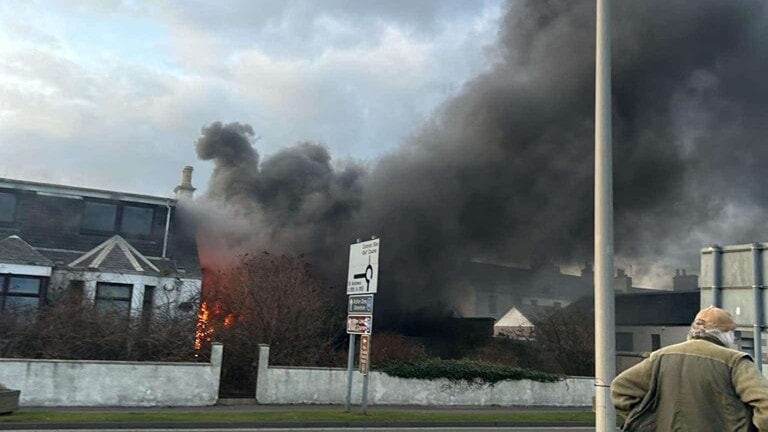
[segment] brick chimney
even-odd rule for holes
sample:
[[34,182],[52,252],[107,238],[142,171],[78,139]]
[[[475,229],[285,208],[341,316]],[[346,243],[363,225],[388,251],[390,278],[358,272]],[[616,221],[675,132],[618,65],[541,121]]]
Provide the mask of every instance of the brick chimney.
[[181,183],[175,187],[174,192],[177,199],[192,199],[196,188],[193,187],[191,182],[192,178],[193,166],[185,166],[182,172]]
[[685,269],[678,269],[673,279],[673,291],[693,291],[698,289],[698,275],[688,275]]
[[614,287],[616,292],[622,292],[624,293],[629,292],[632,287],[632,277],[626,274],[625,270],[620,268],[616,268],[616,275],[614,278]]

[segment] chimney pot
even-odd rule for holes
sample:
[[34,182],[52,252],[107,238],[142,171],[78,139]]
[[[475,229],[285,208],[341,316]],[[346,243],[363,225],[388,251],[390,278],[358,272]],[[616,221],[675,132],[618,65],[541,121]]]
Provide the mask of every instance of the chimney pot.
[[193,166],[184,166],[182,173],[181,182],[174,190],[177,199],[189,199],[193,198],[194,191],[197,189],[192,186],[192,178]]

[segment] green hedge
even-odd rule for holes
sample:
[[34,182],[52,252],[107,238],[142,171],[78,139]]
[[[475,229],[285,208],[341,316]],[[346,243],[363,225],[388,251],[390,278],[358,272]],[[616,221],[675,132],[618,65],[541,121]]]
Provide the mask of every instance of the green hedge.
[[451,360],[429,359],[419,361],[395,362],[377,367],[376,370],[380,371],[395,377],[414,379],[438,379],[443,378],[455,381],[464,381],[471,382],[478,381],[492,384],[506,380],[520,380],[527,379],[542,382],[553,382],[563,380],[562,376],[526,369],[484,362],[464,360]]

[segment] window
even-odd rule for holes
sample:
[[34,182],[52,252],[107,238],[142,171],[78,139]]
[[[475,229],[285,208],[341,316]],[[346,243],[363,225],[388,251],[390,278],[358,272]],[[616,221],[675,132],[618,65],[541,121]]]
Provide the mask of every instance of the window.
[[42,295],[42,279],[38,277],[10,275],[2,275],[0,278],[0,310],[7,311],[21,311],[34,310],[38,309],[41,303]]
[[69,282],[69,286],[64,296],[64,301],[76,304],[82,302],[84,295],[84,280],[72,280]]
[[155,287],[153,286],[145,286],[142,306],[142,321],[147,323],[151,320],[153,308]]
[[96,293],[95,304],[96,308],[103,311],[123,313],[127,315],[130,311],[133,285],[127,284],[104,283],[98,283]]
[[121,224],[121,232],[129,234],[142,234],[146,235],[151,234],[154,211],[153,207],[145,207],[125,205],[123,208]]
[[633,334],[630,332],[616,332],[616,351],[621,351],[630,352],[634,351],[633,338]]
[[651,336],[651,340],[652,352],[661,348],[660,335],[661,334],[652,334]]
[[488,306],[489,314],[496,314],[498,310],[497,307],[497,300],[496,295],[492,294],[490,294],[488,298]]
[[84,204],[81,225],[81,229],[86,232],[109,233],[117,231],[124,234],[135,235],[150,235],[152,232],[154,216],[154,207],[150,206],[135,205],[131,205],[113,202],[85,201]]
[[6,192],[0,192],[0,223],[5,222],[12,222],[15,220],[16,200],[16,195],[12,193]]
[[82,227],[84,230],[95,231],[114,231],[117,212],[117,205],[108,203],[85,201],[84,206],[82,220]]
[[740,350],[748,354],[754,358],[754,339],[750,337],[746,337],[742,334],[740,341],[737,342]]

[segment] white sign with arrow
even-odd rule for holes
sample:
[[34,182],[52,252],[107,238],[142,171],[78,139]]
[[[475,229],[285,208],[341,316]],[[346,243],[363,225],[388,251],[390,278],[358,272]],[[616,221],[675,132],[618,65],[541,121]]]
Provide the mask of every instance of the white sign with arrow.
[[353,294],[376,293],[377,289],[379,248],[380,242],[379,238],[367,241],[350,245],[350,252],[348,278],[347,285],[347,294]]

